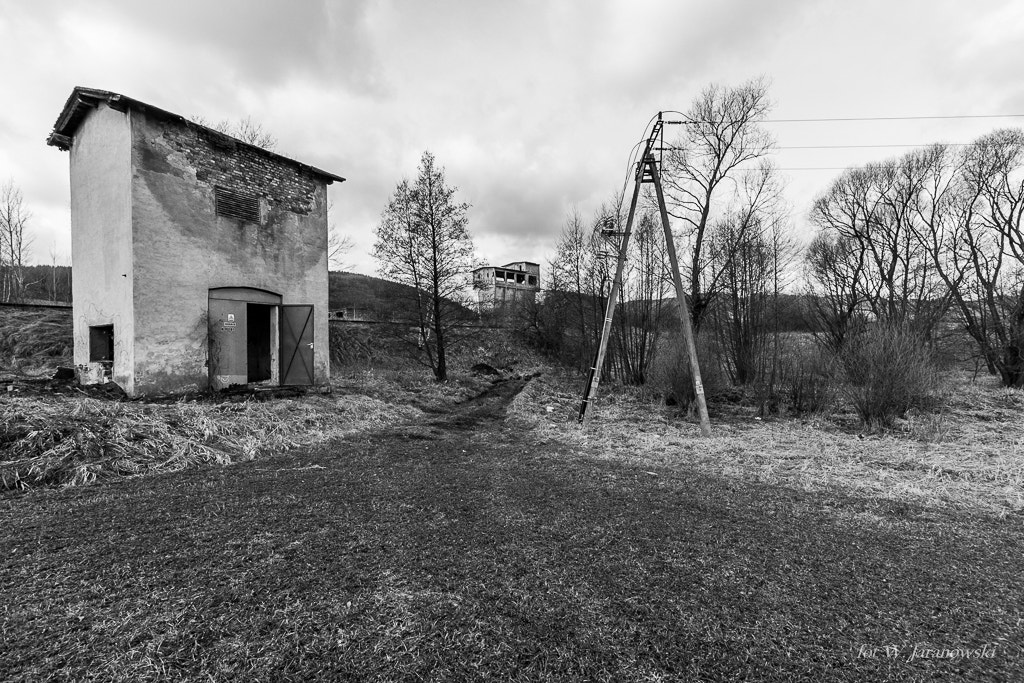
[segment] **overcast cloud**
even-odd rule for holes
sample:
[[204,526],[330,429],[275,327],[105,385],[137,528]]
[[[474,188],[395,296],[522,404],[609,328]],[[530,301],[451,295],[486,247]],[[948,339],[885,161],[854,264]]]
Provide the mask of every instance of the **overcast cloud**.
[[[1024,113],[1024,85],[1019,76],[1024,30],[1024,2],[720,1],[401,1],[317,2],[185,0],[173,3],[111,0],[84,2],[5,1],[0,19],[0,70],[6,98],[0,113],[0,179],[14,178],[33,213],[34,260],[46,262],[52,244],[68,258],[70,241],[67,156],[44,142],[71,88],[80,85],[112,90],[178,113],[214,120],[254,117],[279,139],[278,151],[350,179],[331,188],[334,226],[356,239],[353,269],[373,275],[372,234],[388,196],[402,176],[412,176],[422,151],[431,149],[471,208],[470,225],[483,260],[498,263],[523,259],[544,262],[568,212],[577,207],[586,217],[621,187],[630,150],[657,110],[684,109],[708,83],[736,84],[761,75],[770,79],[774,119]],[[1024,124],[1023,118],[769,124],[780,145],[880,145],[967,141],[995,127]],[[901,148],[779,150],[776,162],[783,169],[842,167],[897,154]],[[809,203],[838,171],[785,170],[795,226],[805,233]]]

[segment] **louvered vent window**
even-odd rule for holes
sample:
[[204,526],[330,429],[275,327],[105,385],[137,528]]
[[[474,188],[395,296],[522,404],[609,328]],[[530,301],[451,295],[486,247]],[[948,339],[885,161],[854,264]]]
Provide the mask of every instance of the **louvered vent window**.
[[216,211],[217,215],[258,223],[260,218],[259,201],[257,196],[222,187],[216,185],[215,192]]

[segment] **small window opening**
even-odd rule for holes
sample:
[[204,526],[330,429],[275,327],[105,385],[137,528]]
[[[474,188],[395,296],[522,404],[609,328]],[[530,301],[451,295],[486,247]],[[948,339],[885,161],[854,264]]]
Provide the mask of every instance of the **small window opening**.
[[89,329],[89,358],[90,362],[113,362],[114,350],[114,340],[113,325],[106,325],[104,326],[91,326]]
[[260,219],[260,209],[258,196],[219,186],[215,186],[215,202],[217,215],[258,223]]
[[537,280],[536,276],[530,275],[528,278],[528,284],[532,286],[534,286],[537,284]]
[[521,284],[524,283],[525,279],[525,275],[522,273],[517,273],[516,276],[516,280],[517,284]]

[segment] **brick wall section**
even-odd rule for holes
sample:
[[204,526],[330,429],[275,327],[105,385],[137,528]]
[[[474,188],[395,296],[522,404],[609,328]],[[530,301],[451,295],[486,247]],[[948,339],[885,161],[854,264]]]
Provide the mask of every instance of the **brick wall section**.
[[306,216],[316,207],[316,191],[324,181],[302,166],[275,157],[255,147],[238,142],[227,136],[205,129],[170,121],[153,122],[154,126],[160,129],[162,141],[171,151],[181,154],[195,170],[197,182],[211,186],[218,185],[231,189],[260,196],[265,200],[270,213],[283,210]]

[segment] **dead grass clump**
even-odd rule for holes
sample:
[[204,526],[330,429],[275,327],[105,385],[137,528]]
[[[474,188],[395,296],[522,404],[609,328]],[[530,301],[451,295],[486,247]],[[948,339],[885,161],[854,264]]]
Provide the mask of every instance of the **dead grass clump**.
[[23,370],[51,368],[61,365],[71,365],[73,356],[73,339],[72,318],[70,310],[13,310],[5,309],[0,317],[0,366]]
[[111,477],[158,471],[175,471],[202,463],[228,464],[344,436],[358,430],[379,427],[415,417],[420,412],[408,406],[396,406],[365,396],[324,397],[311,396],[293,400],[231,403],[181,402],[167,405],[127,403],[56,395],[43,398],[0,399],[0,487],[7,489],[24,489],[42,486],[73,486]]

